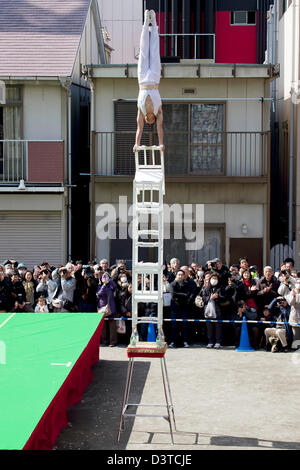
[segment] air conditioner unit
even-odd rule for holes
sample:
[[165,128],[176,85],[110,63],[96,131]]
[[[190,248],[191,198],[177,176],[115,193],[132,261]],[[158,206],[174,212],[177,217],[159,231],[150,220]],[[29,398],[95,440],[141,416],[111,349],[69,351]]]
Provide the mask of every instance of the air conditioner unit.
[[6,104],[6,93],[5,82],[1,81],[0,82],[0,105],[2,105]]

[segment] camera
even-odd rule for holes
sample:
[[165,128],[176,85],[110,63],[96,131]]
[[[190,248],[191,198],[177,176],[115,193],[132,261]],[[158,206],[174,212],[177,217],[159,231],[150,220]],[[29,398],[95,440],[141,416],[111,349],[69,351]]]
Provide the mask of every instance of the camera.
[[284,270],[283,271],[282,269],[281,274],[285,275],[289,274],[290,276],[291,272],[291,271],[286,269]]

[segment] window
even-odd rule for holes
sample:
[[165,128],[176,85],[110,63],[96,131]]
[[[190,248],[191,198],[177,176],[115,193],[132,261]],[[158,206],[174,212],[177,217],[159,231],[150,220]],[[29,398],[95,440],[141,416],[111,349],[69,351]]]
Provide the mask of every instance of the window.
[[191,140],[190,163],[190,170],[192,174],[219,174],[223,173],[224,137],[224,104],[211,104],[192,104],[190,112],[191,114]]
[[6,86],[6,104],[0,107],[0,140],[5,141],[0,143],[0,180],[7,181],[13,181],[18,177],[19,169],[23,164],[23,146],[22,142],[15,142],[21,139],[22,125],[21,127],[22,115],[22,88],[18,86]]
[[204,229],[204,244],[202,248],[196,251],[192,250],[186,250],[185,239],[178,239],[175,235],[175,228],[178,232],[178,227],[176,228],[172,223],[170,229],[170,238],[164,240],[164,258],[168,261],[175,256],[179,259],[181,265],[190,264],[194,261],[199,263],[199,265],[204,265],[210,259],[219,258],[223,260],[225,259],[225,224],[205,224]]
[[[165,157],[165,171],[167,176],[202,175],[219,175],[224,172],[225,148],[224,134],[225,126],[225,103],[175,103],[163,103],[164,123],[164,143],[166,148]],[[123,157],[131,154],[136,132],[136,120],[137,108],[135,102],[127,102],[117,101],[115,105],[115,129],[116,133],[114,143],[108,140],[112,137],[103,135],[100,142],[101,154],[107,153],[107,149],[114,148],[114,175],[125,175],[134,174],[135,168],[134,160]],[[158,140],[156,132],[156,125],[152,127],[145,125],[141,145],[158,145]]]
[[256,23],[256,12],[254,11],[234,11],[232,12],[231,13],[231,25],[255,25]]

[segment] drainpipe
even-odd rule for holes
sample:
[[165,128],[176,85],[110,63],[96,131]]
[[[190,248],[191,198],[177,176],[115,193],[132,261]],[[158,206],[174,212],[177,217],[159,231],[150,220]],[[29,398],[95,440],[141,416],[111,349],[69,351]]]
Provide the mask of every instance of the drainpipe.
[[96,236],[96,228],[95,224],[96,216],[95,212],[96,208],[95,201],[95,135],[95,104],[94,83],[91,77],[89,77],[91,96],[90,122],[90,172],[91,176],[90,183],[90,259],[94,260],[96,256],[95,250]]
[[290,113],[291,111],[290,120],[290,146],[289,169],[289,208],[288,241],[289,245],[292,250],[293,247],[293,207],[294,179],[294,134],[295,116],[294,93],[297,92],[298,81],[296,76],[295,51],[295,47],[297,38],[296,29],[296,22],[297,18],[296,13],[296,7],[298,7],[298,0],[294,0],[293,5],[293,37],[292,41],[293,45],[292,54],[292,84],[290,92],[291,96]]
[[68,221],[67,238],[67,257],[68,261],[71,261],[72,232],[72,185],[71,146],[71,110],[72,102],[71,83],[71,79],[60,79],[62,87],[66,90],[67,96],[67,191],[68,195],[67,200],[68,200],[67,209],[68,216],[67,217]]

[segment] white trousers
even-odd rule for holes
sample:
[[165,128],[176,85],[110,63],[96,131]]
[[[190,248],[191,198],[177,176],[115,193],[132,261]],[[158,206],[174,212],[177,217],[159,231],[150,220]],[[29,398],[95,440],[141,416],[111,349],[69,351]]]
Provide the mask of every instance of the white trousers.
[[[157,26],[152,26],[152,31],[149,31],[149,26],[144,25],[142,31],[140,41],[140,49],[138,67],[138,81],[140,85],[154,85],[159,84],[160,81],[161,71],[160,50],[158,28]],[[158,89],[153,90],[139,90],[138,105],[144,115],[146,114],[146,107],[145,103],[148,95],[150,97],[153,103],[155,117],[162,103]]]
[[149,85],[158,84],[160,81],[161,70],[160,51],[160,47],[158,30],[158,26],[152,26],[152,31],[149,31],[149,26],[144,25],[142,31],[140,39],[140,48],[138,66],[138,78],[139,84],[145,84]]

